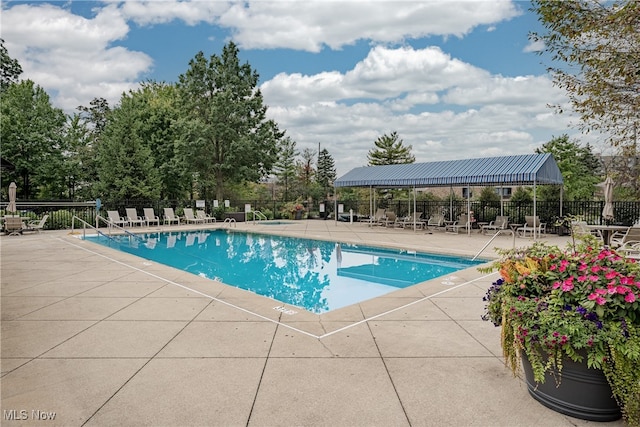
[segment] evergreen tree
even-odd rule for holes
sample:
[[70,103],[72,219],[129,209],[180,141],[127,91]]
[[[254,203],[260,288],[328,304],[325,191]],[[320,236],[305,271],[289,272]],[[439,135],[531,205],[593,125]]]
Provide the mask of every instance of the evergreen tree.
[[397,132],[392,132],[391,135],[385,134],[377,139],[374,143],[376,148],[369,151],[368,156],[368,164],[371,166],[381,165],[400,164],[415,163],[415,156],[411,155],[412,146],[410,145],[405,147],[403,144],[403,140],[399,139]]
[[317,173],[317,181],[319,185],[323,190],[325,195],[329,193],[330,188],[332,187],[334,182],[336,178],[336,171],[335,164],[334,160],[326,149],[322,149],[319,154],[318,158]]
[[295,157],[299,154],[296,148],[296,142],[289,137],[284,137],[279,144],[280,148],[280,153],[277,161],[274,166],[274,171],[280,185],[283,186],[284,192],[283,201],[289,201],[289,189],[293,182],[296,175],[296,170]]
[[146,135],[145,128],[143,101],[136,93],[123,94],[120,105],[111,112],[109,121],[102,134],[102,139],[98,149],[98,171],[99,181],[97,188],[101,197],[116,199],[133,199],[137,198],[156,199],[160,198],[160,178],[151,150],[145,140]]
[[257,89],[258,75],[247,62],[241,66],[238,56],[239,51],[232,41],[223,48],[222,56],[212,55],[208,60],[201,51],[190,62],[188,71],[179,77],[181,109],[184,113],[182,120],[182,151],[193,169],[194,175],[207,186],[215,186],[217,200],[224,198],[224,187],[226,182],[250,181],[257,182],[269,174],[277,158],[277,141],[283,136],[274,122],[266,119],[266,111],[261,92]]

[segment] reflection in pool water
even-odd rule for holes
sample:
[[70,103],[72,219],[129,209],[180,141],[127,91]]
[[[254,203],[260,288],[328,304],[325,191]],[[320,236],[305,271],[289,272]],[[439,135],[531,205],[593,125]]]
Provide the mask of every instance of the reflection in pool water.
[[92,241],[208,278],[213,279],[317,313],[322,313],[382,295],[402,288],[479,264],[485,261],[446,256],[420,253],[317,240],[219,230],[171,232],[105,237],[87,237]]

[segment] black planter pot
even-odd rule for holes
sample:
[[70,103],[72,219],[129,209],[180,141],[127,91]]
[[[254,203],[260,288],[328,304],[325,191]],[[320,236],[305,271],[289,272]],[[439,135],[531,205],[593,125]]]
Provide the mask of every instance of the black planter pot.
[[577,363],[570,359],[564,360],[561,375],[560,385],[556,387],[556,379],[548,372],[544,384],[535,383],[532,367],[524,354],[522,360],[528,390],[531,396],[545,406],[557,412],[581,419],[602,422],[613,421],[621,418],[621,410],[613,397],[611,389],[602,370],[588,369],[585,358],[583,363]]

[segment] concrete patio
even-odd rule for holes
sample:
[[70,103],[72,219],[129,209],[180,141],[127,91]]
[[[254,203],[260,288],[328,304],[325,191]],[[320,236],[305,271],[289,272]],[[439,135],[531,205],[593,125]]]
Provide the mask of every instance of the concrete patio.
[[[502,361],[499,329],[481,319],[485,291],[497,275],[486,275],[473,268],[318,316],[289,305],[287,314],[277,309],[282,303],[85,241],[67,230],[1,238],[1,315],[2,425],[119,426],[581,426],[593,425],[622,426],[623,422],[592,423],[553,412],[530,397],[522,380],[515,379]],[[271,226],[240,222],[234,229],[472,256],[488,242],[489,236],[390,229],[330,221],[311,220]],[[493,247],[526,246],[533,241],[502,234],[481,255],[486,258],[494,256]],[[563,246],[568,238],[551,235],[541,239]],[[172,226],[185,231],[188,226]]]

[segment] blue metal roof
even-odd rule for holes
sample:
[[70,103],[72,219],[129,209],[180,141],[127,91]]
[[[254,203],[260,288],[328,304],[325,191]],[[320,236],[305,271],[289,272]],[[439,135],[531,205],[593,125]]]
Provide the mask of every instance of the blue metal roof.
[[427,187],[450,186],[482,186],[548,184],[563,184],[563,178],[555,160],[550,153],[538,154],[495,157],[421,163],[373,166],[355,168],[335,181],[335,187]]

